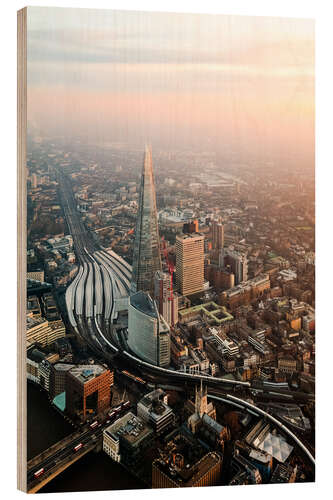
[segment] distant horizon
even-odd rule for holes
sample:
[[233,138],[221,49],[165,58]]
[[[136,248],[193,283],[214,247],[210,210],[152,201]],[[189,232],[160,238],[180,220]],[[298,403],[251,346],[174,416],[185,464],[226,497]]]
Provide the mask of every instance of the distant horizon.
[[303,165],[305,171],[314,168],[314,21],[307,19],[167,13],[66,8],[28,7],[28,130],[31,137],[65,136],[70,140],[80,139],[88,142],[145,144],[149,140],[154,147],[165,149],[210,149],[220,154],[228,150],[235,150],[239,158],[246,159],[247,155],[269,158],[274,162]]

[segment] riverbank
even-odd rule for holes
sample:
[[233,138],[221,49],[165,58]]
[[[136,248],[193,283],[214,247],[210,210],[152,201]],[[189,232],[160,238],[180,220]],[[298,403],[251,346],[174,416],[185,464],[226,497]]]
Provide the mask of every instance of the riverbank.
[[[62,473],[40,490],[40,493],[86,491],[117,490],[130,489],[142,489],[147,487],[140,480],[131,474],[119,464],[113,461],[103,452],[91,452]],[[28,414],[27,425],[27,452],[29,460],[74,431],[74,427],[49,403],[47,393],[35,384],[29,382],[27,390],[27,410]]]
[[113,461],[103,452],[96,453],[90,452],[76,463],[40,490],[40,493],[47,493],[85,491],[96,491],[142,489],[147,487],[135,477],[128,472],[119,464]]
[[29,460],[73,432],[76,429],[67,421],[63,417],[50,403],[47,394],[43,389],[31,382],[28,382],[27,389],[27,458]]

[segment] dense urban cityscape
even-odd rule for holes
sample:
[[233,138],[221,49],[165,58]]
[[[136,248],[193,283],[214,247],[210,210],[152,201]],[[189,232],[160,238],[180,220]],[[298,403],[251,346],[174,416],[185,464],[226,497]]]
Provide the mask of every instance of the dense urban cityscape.
[[[308,482],[315,479],[315,230],[314,173],[283,162],[279,166],[261,156],[241,161],[235,151],[165,150],[145,144],[112,143],[96,144],[59,137],[50,138],[29,137],[27,164],[28,185],[27,296],[28,458],[27,490],[33,492]],[[55,430],[50,436],[50,420]]]

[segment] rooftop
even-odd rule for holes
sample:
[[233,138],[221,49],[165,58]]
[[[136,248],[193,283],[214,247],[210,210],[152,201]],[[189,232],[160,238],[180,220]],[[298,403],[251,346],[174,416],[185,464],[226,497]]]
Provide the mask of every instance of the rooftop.
[[212,301],[205,304],[201,304],[188,308],[180,310],[179,314],[181,318],[186,317],[186,316],[197,312],[198,314],[203,313],[213,320],[219,324],[224,322],[228,320],[232,320],[233,316],[229,313],[225,307],[217,305],[216,303]]
[[251,449],[250,454],[249,452],[249,457],[252,458],[257,461],[263,463],[263,464],[268,463],[271,461],[271,456],[269,453],[261,451],[255,449]]
[[45,354],[37,349],[35,348],[28,350],[27,354],[27,358],[28,358],[33,361],[39,363],[43,360],[45,359]]
[[63,412],[65,410],[66,406],[66,391],[62,392],[56,396],[55,397],[52,402],[53,402],[54,405]]
[[221,463],[221,456],[216,452],[211,452],[207,453],[200,458],[196,460],[196,454],[188,453],[184,453],[184,447],[178,448],[171,450],[169,455],[163,455],[163,457],[154,461],[153,464],[171,479],[180,486],[193,486],[210,470],[219,463]]
[[220,435],[223,430],[223,426],[216,421],[207,414],[205,413],[203,416],[203,423],[205,424],[213,430],[215,434]]
[[288,465],[278,464],[275,469],[272,475],[272,477],[270,482],[273,483],[284,483],[289,482],[291,476],[293,472],[293,468],[292,467]]
[[27,316],[26,320],[27,322],[27,330],[29,330],[35,327],[44,323],[44,324],[48,324],[47,320],[45,318],[39,317],[35,317]]
[[156,310],[154,306],[154,302],[148,293],[146,293],[142,291],[138,291],[138,292],[130,296],[130,304],[136,309],[155,318],[157,318],[157,314]]
[[100,376],[102,373],[106,371],[106,368],[100,365],[92,365],[88,364],[90,365],[81,365],[75,366],[70,370],[71,375],[84,384],[85,383],[91,380],[96,377]]
[[293,449],[293,447],[287,443],[283,436],[279,435],[275,435],[271,433],[268,433],[265,438],[258,446],[259,449],[266,452],[274,457],[278,461],[284,463],[289,456]]
[[250,290],[252,286],[257,286],[264,283],[269,281],[269,276],[266,274],[261,274],[250,280],[241,283],[223,292],[225,295],[230,296],[240,293],[244,292],[246,290]]
[[138,403],[144,406],[149,410],[151,416],[155,419],[162,416],[163,414],[167,414],[172,411],[170,407],[160,399],[163,396],[164,392],[162,389],[157,389],[145,395]]
[[57,363],[53,365],[55,370],[61,372],[59,371],[63,371],[65,372],[70,370],[76,366],[72,364],[62,363]]
[[119,440],[121,436],[123,440],[124,439],[132,445],[139,442],[153,432],[151,429],[143,420],[136,416],[132,412],[128,412],[127,414],[117,420],[103,431],[108,436],[115,440]]
[[180,241],[182,240],[193,239],[203,239],[204,237],[205,236],[201,233],[196,232],[196,233],[183,234],[179,235],[176,236],[176,239]]

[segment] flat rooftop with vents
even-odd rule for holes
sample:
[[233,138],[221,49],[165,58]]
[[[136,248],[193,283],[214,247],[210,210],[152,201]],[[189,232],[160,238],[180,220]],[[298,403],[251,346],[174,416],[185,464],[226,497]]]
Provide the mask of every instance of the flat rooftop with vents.
[[128,412],[127,414],[117,420],[112,424],[104,430],[104,434],[117,441],[121,438],[125,440],[133,446],[136,445],[151,434],[152,434],[152,429],[140,418],[136,416],[131,412]]
[[79,382],[83,383],[83,384],[99,376],[107,370],[108,369],[100,365],[80,365],[71,369],[71,375],[76,378]]

